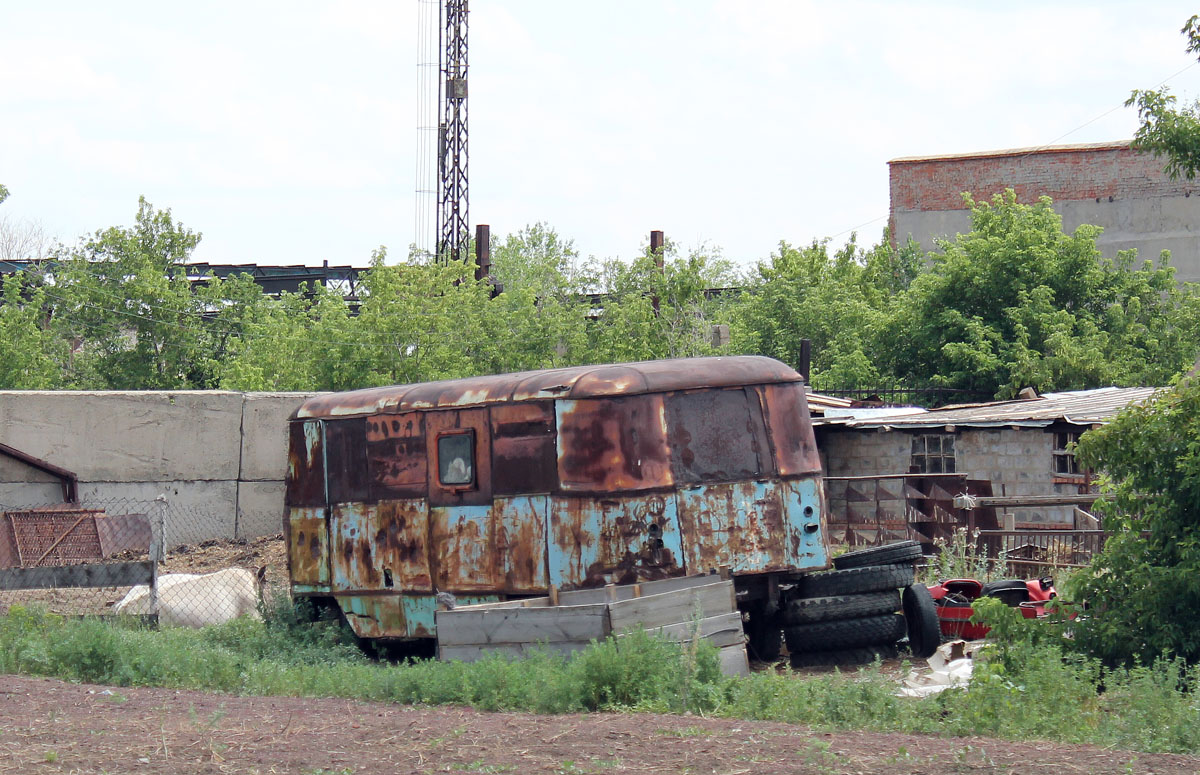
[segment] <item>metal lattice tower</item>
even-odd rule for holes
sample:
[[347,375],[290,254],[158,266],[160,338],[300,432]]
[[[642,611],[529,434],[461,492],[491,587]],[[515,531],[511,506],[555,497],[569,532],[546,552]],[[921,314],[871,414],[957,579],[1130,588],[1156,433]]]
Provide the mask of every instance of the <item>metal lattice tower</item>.
[[439,178],[437,254],[440,260],[466,258],[470,235],[468,185],[468,116],[467,109],[468,41],[468,0],[445,0],[442,10],[441,45],[441,80],[439,92]]

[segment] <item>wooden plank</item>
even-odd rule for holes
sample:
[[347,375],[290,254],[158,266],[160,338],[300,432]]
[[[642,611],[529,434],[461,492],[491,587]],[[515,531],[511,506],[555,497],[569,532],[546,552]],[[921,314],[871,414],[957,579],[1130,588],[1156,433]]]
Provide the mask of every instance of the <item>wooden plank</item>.
[[472,607],[436,612],[435,619],[439,643],[446,645],[471,645],[577,641],[585,643],[594,638],[603,639],[611,632],[607,610],[604,605],[524,608],[494,608],[477,610]]
[[748,661],[744,645],[739,644],[723,647],[720,653],[720,662],[722,674],[743,677],[749,675]]
[[547,597],[535,597],[513,600],[473,604],[468,606],[459,606],[454,609],[456,611],[499,609],[520,608],[542,608],[550,606],[550,599]]
[[745,637],[740,612],[735,612],[708,617],[699,621],[698,626],[691,621],[667,625],[649,630],[652,634],[659,635],[674,641],[690,642],[695,636],[706,639],[719,648],[734,645],[744,644]]
[[[620,585],[610,588],[617,601],[621,601],[679,590],[697,587],[712,583],[718,578],[714,573],[689,576],[677,577],[628,585]],[[610,591],[608,587],[560,592],[560,605],[579,605],[610,602]]]
[[18,568],[0,570],[0,590],[71,588],[123,587],[149,583],[152,577],[153,562],[148,561],[135,562]]
[[563,642],[557,643],[535,644],[531,643],[523,644],[463,645],[446,646],[439,645],[438,658],[442,661],[453,661],[474,662],[494,654],[499,654],[512,659],[519,659],[528,656],[538,649],[566,655],[581,650],[587,646],[588,642]]
[[704,618],[730,612],[736,610],[736,594],[731,581],[721,581],[697,587],[611,603],[609,609],[612,632],[618,632],[632,628],[642,628],[647,629],[689,621],[698,616]]
[[1086,494],[1027,496],[979,496],[974,498],[974,508],[997,507],[1025,507],[1063,505],[1090,504],[1104,496],[1095,492]]

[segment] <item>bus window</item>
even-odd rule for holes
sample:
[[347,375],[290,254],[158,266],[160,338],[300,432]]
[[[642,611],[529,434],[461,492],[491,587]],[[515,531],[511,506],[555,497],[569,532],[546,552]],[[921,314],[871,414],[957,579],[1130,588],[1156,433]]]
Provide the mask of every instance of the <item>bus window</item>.
[[442,485],[455,486],[468,486],[474,483],[474,438],[471,432],[444,435],[438,438],[439,481]]

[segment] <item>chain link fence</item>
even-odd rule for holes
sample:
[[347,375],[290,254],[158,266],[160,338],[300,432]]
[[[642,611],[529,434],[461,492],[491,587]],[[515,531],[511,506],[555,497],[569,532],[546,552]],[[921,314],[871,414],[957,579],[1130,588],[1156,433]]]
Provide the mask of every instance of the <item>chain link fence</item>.
[[[135,616],[166,624],[193,626],[218,623],[243,614],[258,615],[262,602],[287,593],[286,553],[281,534],[235,537],[239,516],[214,508],[172,502],[167,496],[150,500],[128,499],[90,500],[79,503],[0,503],[0,616],[16,605],[37,605],[62,616]],[[250,521],[259,525],[280,524],[261,513]]]

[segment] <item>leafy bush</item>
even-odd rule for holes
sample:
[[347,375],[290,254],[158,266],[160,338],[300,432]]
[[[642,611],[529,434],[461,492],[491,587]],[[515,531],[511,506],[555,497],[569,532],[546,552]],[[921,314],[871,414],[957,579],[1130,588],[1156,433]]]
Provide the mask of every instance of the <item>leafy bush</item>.
[[1076,453],[1082,465],[1104,472],[1105,500],[1097,503],[1106,528],[1115,534],[1078,582],[1078,593],[1090,606],[1076,626],[1076,641],[1085,652],[1103,658],[1109,665],[1147,662],[1162,656],[1183,658],[1189,663],[1200,661],[1200,632],[1192,622],[1200,604],[1200,438],[1200,379],[1184,380],[1142,406],[1129,408],[1105,426],[1082,436]]

